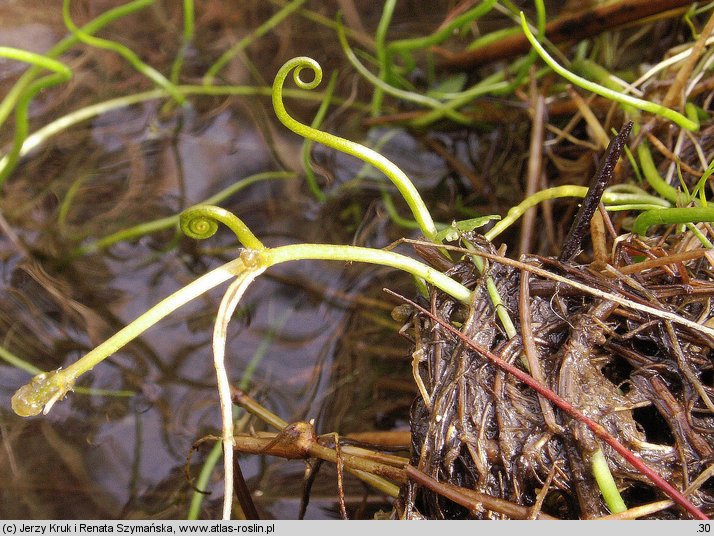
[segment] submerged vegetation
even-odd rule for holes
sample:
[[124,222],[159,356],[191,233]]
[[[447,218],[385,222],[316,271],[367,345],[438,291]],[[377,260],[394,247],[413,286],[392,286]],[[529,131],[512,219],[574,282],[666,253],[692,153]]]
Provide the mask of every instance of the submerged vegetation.
[[[0,105],[0,124],[12,125],[14,135],[0,164],[0,227],[30,276],[63,305],[64,326],[84,323],[87,334],[64,354],[33,362],[13,320],[4,319],[3,360],[34,376],[12,396],[12,408],[19,416],[52,415],[71,390],[91,395],[107,416],[113,399],[176,410],[152,390],[154,368],[185,389],[216,389],[221,418],[187,433],[194,444],[187,456],[182,498],[166,500],[167,516],[216,515],[216,505],[204,506],[204,492],[223,450],[222,517],[257,517],[254,491],[268,486],[269,470],[256,470],[248,486],[235,454],[256,454],[306,461],[299,516],[304,516],[322,461],[334,464],[337,510],[348,518],[347,497],[374,493],[392,518],[707,518],[714,514],[711,449],[714,437],[712,290],[712,209],[707,205],[714,162],[710,131],[712,6],[677,2],[648,22],[627,30],[604,28],[572,47],[558,48],[548,40],[572,13],[553,14],[547,2],[478,1],[458,6],[424,35],[390,38],[399,3],[385,0],[372,36],[363,29],[358,9],[326,15],[302,0],[281,3],[246,35],[220,52],[202,41],[197,30],[201,16],[209,31],[222,16],[184,0],[179,33],[168,5],[152,0],[130,1],[80,25],[79,1],[63,0],[59,14],[68,36],[42,54],[0,45],[0,57],[30,65],[10,84]],[[350,305],[313,329],[346,323],[321,343],[333,350],[335,363],[312,361],[300,373],[317,378],[306,389],[335,403],[310,401],[287,422],[275,413],[298,406],[268,372],[256,380],[278,329],[288,329],[303,291]],[[193,184],[186,167],[201,167],[181,155],[183,130],[219,124],[227,98],[247,98],[246,111],[270,149],[240,177],[218,165],[219,187]],[[280,54],[280,65],[256,65],[246,51],[286,22],[320,27],[342,53],[356,89],[347,98],[336,73],[320,92],[324,69],[312,57]],[[112,97],[44,120],[30,133],[33,105],[88,73],[70,52],[81,45],[111,72],[125,68],[145,86],[128,93],[120,80]],[[80,284],[118,261],[129,262],[129,280],[146,268],[159,283],[168,271],[180,272],[163,299],[130,307],[131,319],[104,306],[83,304],[93,293]],[[373,283],[400,292],[369,296],[370,276],[342,294],[274,269],[285,262],[306,260],[371,264],[408,273],[415,285],[391,277]],[[93,129],[88,135],[133,156],[158,142],[175,160],[148,168],[144,158],[96,160],[92,169],[71,137],[78,125],[153,102],[136,132]],[[175,35],[175,47],[160,66],[107,30],[148,9]],[[371,398],[370,373],[377,379],[383,366],[408,395],[385,402],[394,430],[379,431],[375,414],[360,420],[358,404],[335,401]],[[247,326],[268,302],[284,310],[272,328],[263,330],[241,377],[230,359],[247,352],[227,334],[238,316]],[[177,319],[201,336],[179,351],[166,335],[150,345],[140,342],[146,331],[201,299],[206,305],[202,330],[199,314]],[[507,47],[520,37],[532,47],[520,58],[496,63],[473,76],[454,68],[492,46]],[[387,157],[391,137],[399,137],[404,164],[421,164],[417,152],[437,154],[447,172],[414,169],[418,182]],[[371,128],[364,144],[330,133],[330,108]],[[290,114],[283,99],[320,104],[309,125]],[[299,336],[286,342],[271,367],[287,366],[286,387],[298,376],[289,363]],[[55,166],[58,151],[73,167],[56,180],[33,182],[30,177]],[[129,500],[140,504],[141,436],[138,432]],[[190,452],[209,440],[215,442],[194,485]],[[216,381],[184,356],[210,346]],[[304,139],[300,159],[278,142],[286,127]],[[106,358],[126,381],[108,372],[100,382],[82,383]],[[388,337],[399,331],[410,345],[395,351],[399,366],[390,366]],[[271,127],[255,102],[269,97],[281,128]],[[636,78],[628,48],[656,63]],[[648,39],[664,29],[672,33],[665,47],[648,50]],[[199,240],[218,235],[224,246],[201,249],[181,236]],[[372,491],[349,491],[344,471],[367,484]],[[241,161],[259,153],[236,142]],[[27,215],[32,208],[47,219],[38,227]],[[173,450],[170,426],[157,432]],[[120,191],[122,200],[108,211],[101,208]],[[342,160],[343,153],[363,162],[361,170]],[[84,416],[98,412],[74,397]],[[341,365],[336,356],[346,348],[352,361]],[[370,337],[360,337],[359,324],[367,319]],[[271,88],[262,81],[267,71],[276,73]],[[458,63],[445,46],[462,48]],[[220,299],[210,291],[230,281]],[[260,421],[278,432],[254,431]],[[163,352],[182,354],[169,365]],[[285,162],[302,160],[300,174]],[[249,77],[256,85],[229,84]],[[219,224],[234,232],[227,242]],[[282,287],[268,291],[269,277]],[[300,53],[311,54],[309,38]]]

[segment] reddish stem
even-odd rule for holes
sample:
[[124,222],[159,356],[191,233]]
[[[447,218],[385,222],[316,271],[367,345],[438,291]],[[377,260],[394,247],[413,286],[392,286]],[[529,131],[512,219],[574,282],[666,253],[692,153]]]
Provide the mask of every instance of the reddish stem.
[[570,416],[585,424],[598,437],[607,443],[635,468],[648,478],[674,501],[681,506],[694,517],[701,520],[710,520],[707,516],[687,499],[682,493],[671,485],[624,446],[602,426],[591,419],[550,389],[540,384],[527,374],[514,366],[509,364],[487,349],[477,344],[446,322],[412,301],[394,292],[384,289],[390,294],[404,301],[439,324],[462,341],[469,347],[483,356],[500,369],[514,376],[549,400]]

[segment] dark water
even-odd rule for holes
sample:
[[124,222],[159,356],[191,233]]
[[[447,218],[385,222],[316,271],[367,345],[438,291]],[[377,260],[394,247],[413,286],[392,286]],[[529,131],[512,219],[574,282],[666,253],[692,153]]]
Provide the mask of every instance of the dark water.
[[[223,232],[204,244],[175,238],[171,229],[115,245],[100,253],[71,258],[73,250],[118,230],[175,213],[254,173],[300,169],[300,140],[274,121],[266,98],[191,98],[188,109],[162,108],[166,101],[151,101],[100,115],[58,134],[26,158],[5,186],[0,205],[4,232],[0,233],[0,341],[4,348],[44,371],[68,365],[167,295],[238,253],[229,233]],[[212,324],[221,296],[220,287],[176,312],[80,379],[78,386],[135,393],[130,396],[71,394],[47,415],[23,420],[11,412],[9,398],[31,375],[3,362],[0,366],[0,518],[185,518],[192,492],[182,471],[193,443],[205,435],[219,433],[220,423],[211,349]],[[231,325],[227,355],[230,379],[237,384],[256,351],[263,355],[251,382],[251,393],[284,420],[316,419],[319,432],[344,432],[405,426],[404,415],[413,394],[380,387],[380,381],[408,377],[408,344],[397,336],[381,287],[409,289],[409,279],[386,270],[334,263],[304,262],[274,268],[249,288]],[[387,222],[375,180],[367,177],[345,192],[338,190],[363,167],[355,161],[318,147],[314,158],[329,170],[331,200],[319,206],[309,195],[302,179],[267,181],[251,186],[222,204],[240,215],[267,245],[311,241],[383,246],[406,233]],[[74,71],[74,80],[39,97],[31,108],[31,132],[58,117],[92,103],[152,87],[114,54],[78,46],[62,58]],[[333,31],[295,16],[246,50],[252,66],[235,59],[222,74],[230,82],[260,86],[284,61],[299,53],[313,55],[328,67],[346,68]],[[264,2],[247,2],[240,8],[218,0],[197,3],[197,33],[183,72],[184,80],[193,84],[219,54],[278,9]],[[102,36],[121,40],[162,72],[168,72],[181,36],[180,2],[157,2],[153,8],[109,27]],[[240,462],[264,515],[295,518],[301,492],[303,464],[248,456]],[[61,1],[30,3],[0,2],[0,44],[44,51],[66,34],[61,23]],[[404,131],[389,131],[390,139],[381,150],[401,163],[420,188],[464,189],[463,181],[450,179],[445,162]],[[327,469],[315,489],[308,517],[334,516],[335,476]],[[403,33],[433,24],[419,3],[399,6],[393,26]],[[379,140],[387,130],[360,131],[359,117],[349,108],[326,125],[355,137]],[[220,464],[212,479],[201,516],[217,518],[222,490]],[[119,2],[72,2],[74,19],[85,22]],[[368,35],[374,32],[381,10],[375,2],[359,2],[357,11]],[[347,498],[377,508],[389,503],[352,482]],[[23,70],[15,62],[1,61],[0,81],[3,95]],[[308,122],[315,111],[315,104],[290,101],[287,107]],[[189,470],[195,478],[210,447],[208,442],[193,455]],[[340,78],[339,95],[348,96],[356,78],[346,74]],[[381,309],[354,302],[358,295],[384,301]],[[333,18],[337,5],[307,5]],[[1,138],[7,148],[13,132],[6,124]],[[362,83],[356,100],[369,102]],[[434,8],[445,13],[447,2]]]

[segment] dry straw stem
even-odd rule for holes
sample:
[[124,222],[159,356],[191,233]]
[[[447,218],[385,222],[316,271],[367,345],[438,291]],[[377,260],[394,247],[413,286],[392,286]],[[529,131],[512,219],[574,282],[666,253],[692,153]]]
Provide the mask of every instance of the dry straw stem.
[[[256,454],[272,454],[290,459],[317,458],[336,463],[338,455],[335,450],[318,444],[312,425],[308,423],[297,423],[289,424],[265,408],[241,389],[233,388],[232,393],[233,402],[271,426],[279,430],[279,434],[271,436],[269,441],[256,442],[244,436],[236,436],[236,449],[242,452],[252,452]],[[401,463],[396,463],[392,460],[385,463],[384,459],[375,462],[376,453],[372,453],[368,456],[357,455],[353,452],[346,456],[347,447],[342,447],[341,460],[346,470],[367,484],[387,495],[396,498],[399,494],[399,488],[385,478],[391,478],[399,482],[404,482],[403,465],[407,465],[405,460]]]
[[[406,473],[407,477],[417,483],[441,495],[474,512],[480,512],[486,509],[506,515],[512,519],[526,520],[532,518],[532,508],[519,505],[506,500],[444,482],[439,482],[413,466],[406,466]],[[542,520],[554,520],[558,519],[538,511],[536,518]]]
[[705,27],[685,63],[678,71],[667,93],[662,101],[663,106],[671,107],[676,106],[683,108],[686,100],[684,89],[687,82],[695,66],[704,50],[707,39],[711,36],[714,31],[714,13],[712,13]]
[[[597,289],[569,279],[541,268],[524,263],[501,256],[487,253],[483,251],[471,251],[455,246],[440,245],[439,248],[451,250],[473,256],[479,256],[498,263],[514,267],[521,270],[525,270],[545,278],[559,282],[577,289],[593,296],[614,302],[624,307],[636,310],[659,318],[668,320],[705,334],[714,338],[714,329],[702,324],[697,323],[673,313],[632,301],[619,295]],[[418,240],[404,239],[403,242],[424,246],[434,247],[434,244]]]
[[605,442],[611,447],[639,472],[644,475],[675,502],[697,519],[708,520],[709,518],[694,505],[687,498],[617,440],[601,425],[588,417],[581,411],[550,389],[537,382],[533,377],[507,362],[486,348],[479,345],[450,324],[414,302],[393,292],[385,290],[390,294],[400,299],[431,319],[457,338],[471,349],[479,354],[495,366],[524,383],[556,405],[571,417],[586,425],[597,437]]

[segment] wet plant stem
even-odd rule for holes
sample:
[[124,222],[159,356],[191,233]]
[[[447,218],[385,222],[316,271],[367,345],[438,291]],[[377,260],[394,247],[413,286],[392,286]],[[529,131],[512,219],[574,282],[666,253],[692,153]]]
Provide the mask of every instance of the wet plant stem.
[[[377,63],[379,66],[378,78],[384,82],[390,67],[388,63],[389,60],[385,45],[387,33],[396,5],[396,0],[385,0],[379,23],[375,33],[375,48]],[[382,106],[383,96],[383,90],[377,86],[374,91],[371,106],[372,106],[371,115],[374,117],[380,115]]]
[[[508,338],[511,339],[517,335],[518,333],[502,300],[492,276],[487,274],[486,281],[486,286],[491,302]],[[486,270],[486,264],[482,258],[478,256],[476,248],[469,242],[465,239],[463,239],[466,249],[474,253],[470,258],[477,269],[479,273],[483,275]]]
[[269,265],[295,260],[307,259],[361,262],[386,266],[405,271],[424,280],[462,302],[468,305],[471,295],[471,291],[441,272],[409,257],[388,251],[353,246],[318,244],[296,244],[265,250],[264,255]]
[[[390,161],[380,154],[364,146],[337,136],[314,129],[297,121],[289,115],[283,103],[282,96],[284,83],[289,73],[293,71],[293,80],[300,89],[313,89],[318,86],[322,78],[322,69],[316,61],[307,57],[299,57],[288,61],[277,73],[274,81],[272,95],[273,106],[277,117],[285,126],[302,137],[312,140],[365,161],[384,173],[395,185],[404,198],[410,208],[424,235],[431,240],[435,237],[437,231],[432,218],[420,195],[406,174]],[[309,82],[303,81],[300,75],[305,68],[312,71],[314,75],[313,80]]]
[[[306,182],[314,197],[321,202],[325,202],[327,197],[320,187],[310,161],[313,141],[309,139],[305,139],[301,151],[301,157],[306,176]],[[315,129],[319,129],[328,111],[337,81],[338,72],[334,71],[331,76],[325,91],[326,98],[322,100],[317,112],[310,126]]]
[[438,30],[431,34],[415,38],[404,39],[390,42],[386,47],[387,59],[390,60],[396,55],[403,55],[419,49],[423,49],[440,43],[452,36],[457,30],[490,12],[496,3],[496,0],[485,0],[474,7],[455,17],[447,23],[440,26]]
[[[25,138],[18,156],[23,157],[53,136],[81,122],[113,110],[152,100],[169,98],[170,94],[165,89],[157,89],[125,96],[84,107],[52,121]],[[206,86],[184,85],[176,88],[184,96],[196,95],[211,96],[271,96],[271,88],[258,86]],[[286,89],[283,96],[287,97],[322,102],[326,97],[325,93],[291,89]],[[0,173],[4,173],[9,164],[7,154],[0,159]],[[345,100],[338,98],[332,98],[332,104],[342,104]],[[353,105],[359,109],[360,104]]]
[[649,227],[656,225],[664,225],[683,224],[703,222],[714,222],[714,208],[710,207],[686,207],[682,208],[666,208],[646,211],[637,216],[633,225],[632,232],[641,235],[645,235]]
[[338,38],[342,48],[348,60],[355,70],[371,84],[384,93],[388,94],[400,99],[417,104],[424,107],[434,109],[459,124],[470,124],[472,121],[466,116],[452,109],[445,109],[444,104],[437,99],[423,94],[405,90],[396,87],[389,84],[375,75],[364,66],[359,60],[347,41],[343,25],[338,20]]
[[266,269],[260,268],[241,273],[230,285],[221,302],[214,327],[213,340],[213,351],[214,367],[216,371],[222,422],[222,435],[224,466],[224,486],[223,519],[230,519],[233,499],[234,479],[234,425],[229,378],[225,368],[225,351],[228,325],[246,289],[258,275]]
[[674,501],[697,519],[708,520],[709,518],[680,492],[620,443],[601,425],[591,419],[547,387],[543,386],[526,373],[506,362],[488,349],[477,344],[451,325],[412,301],[388,290],[387,292],[407,303],[434,321],[473,350],[477,352],[494,365],[505,372],[510,374],[533,389],[546,398],[571,417],[583,423],[599,438],[608,444],[635,468],[643,474]]
[[603,453],[602,449],[598,447],[596,451],[592,454],[591,463],[592,471],[605,502],[612,513],[615,514],[628,510],[620,494],[608,465],[607,461]]
[[[523,200],[521,203],[510,209],[505,217],[499,221],[488,231],[483,235],[491,242],[514,223],[529,209],[547,200],[569,197],[577,197],[584,198],[588,190],[586,186],[564,185],[541,190]],[[670,203],[662,198],[650,195],[638,188],[624,193],[619,187],[606,189],[601,200],[609,210],[614,210],[620,205],[635,205],[670,207]]]
[[207,71],[203,79],[203,85],[211,85],[219,71],[223,69],[233,58],[257,39],[261,37],[274,28],[290,15],[302,7],[306,0],[293,0],[276,13],[248,35],[239,41],[223,54],[220,57]]
[[53,72],[58,74],[62,74],[66,80],[70,79],[72,75],[72,71],[64,64],[49,57],[38,54],[28,51],[11,47],[4,46],[0,46],[0,57],[8,58],[33,65]]
[[[83,33],[91,35],[111,23],[128,15],[151,5],[156,0],[134,0],[105,12],[80,28]],[[38,75],[42,67],[38,65],[33,65],[16,82],[0,103],[0,126],[4,123],[21,96],[33,82]],[[58,57],[80,41],[75,33],[63,39],[48,51],[44,56],[49,59]]]
[[35,376],[30,383],[20,388],[12,398],[12,407],[19,416],[30,416],[49,411],[55,402],[62,399],[73,387],[77,378],[114,353],[176,309],[233,277],[237,277],[246,283],[241,287],[241,294],[250,282],[267,268],[280,263],[297,260],[327,260],[370,263],[400,269],[426,281],[464,303],[468,303],[471,297],[471,291],[439,271],[411,258],[393,252],[361,247],[319,244],[299,244],[283,246],[272,249],[264,247],[237,216],[228,217],[223,209],[202,205],[186,211],[182,216],[181,229],[189,230],[192,236],[206,238],[217,230],[206,222],[211,217],[229,225],[244,245],[251,244],[255,249],[243,249],[240,257],[206,274],[160,302],[131,323],[67,368]]
[[27,63],[31,65],[51,71],[53,74],[41,78],[31,83],[18,98],[15,110],[15,129],[12,147],[4,158],[5,164],[0,171],[0,187],[4,183],[20,159],[23,145],[29,130],[29,107],[33,99],[40,91],[67,81],[72,77],[72,71],[64,64],[51,58],[15,48],[0,46],[0,57],[4,57]]
[[[222,450],[221,446],[223,442],[217,442],[211,450],[205,460],[195,484],[195,488],[202,491],[208,488],[213,471],[218,462],[221,458]],[[194,491],[187,516],[187,520],[198,520],[202,503],[206,494],[198,491]]]
[[181,45],[172,64],[170,72],[170,80],[172,84],[177,85],[179,80],[182,67],[188,50],[194,37],[195,29],[195,7],[194,0],[183,0],[183,32]]
[[206,274],[163,300],[77,361],[64,369],[35,376],[32,382],[19,390],[12,399],[13,410],[19,415],[24,416],[38,415],[43,409],[46,414],[54,403],[64,397],[67,391],[72,389],[77,378],[120,349],[176,309],[240,273],[245,268],[242,260],[238,258]]
[[522,29],[528,40],[546,64],[558,74],[578,87],[599,95],[624,105],[628,105],[640,110],[661,116],[690,131],[697,131],[700,127],[699,122],[662,105],[634,97],[611,89],[583,78],[571,72],[560,65],[556,61],[537,40],[529,28],[524,13],[520,12]]
[[12,147],[5,157],[5,165],[0,172],[0,188],[12,172],[19,161],[23,144],[28,134],[29,128],[28,110],[31,103],[35,96],[41,91],[59,84],[67,80],[65,73],[58,73],[43,77],[33,82],[20,97],[17,102],[15,113],[15,129]]
[[[654,163],[650,149],[646,140],[642,140],[637,149],[637,153],[642,172],[647,182],[657,194],[671,203],[676,204],[681,200],[682,194],[675,188],[664,180],[660,175]],[[640,129],[639,125],[635,125],[635,134],[639,133]]]
[[[170,216],[147,222],[116,232],[76,249],[70,255],[70,259],[102,250],[122,241],[136,239],[144,236],[173,228],[179,227],[180,214]],[[221,191],[201,202],[201,204],[212,205],[220,203],[247,187],[253,184],[269,180],[283,180],[296,178],[298,174],[294,172],[284,171],[274,171],[255,174],[238,181]]]
[[180,104],[185,103],[185,97],[177,90],[175,85],[162,74],[152,67],[143,62],[133,50],[117,42],[102,38],[96,37],[84,31],[75,25],[70,15],[70,4],[71,0],[64,0],[62,10],[64,23],[71,32],[76,35],[81,42],[94,47],[115,52],[126,60],[134,69],[148,78],[158,86],[164,89]]

